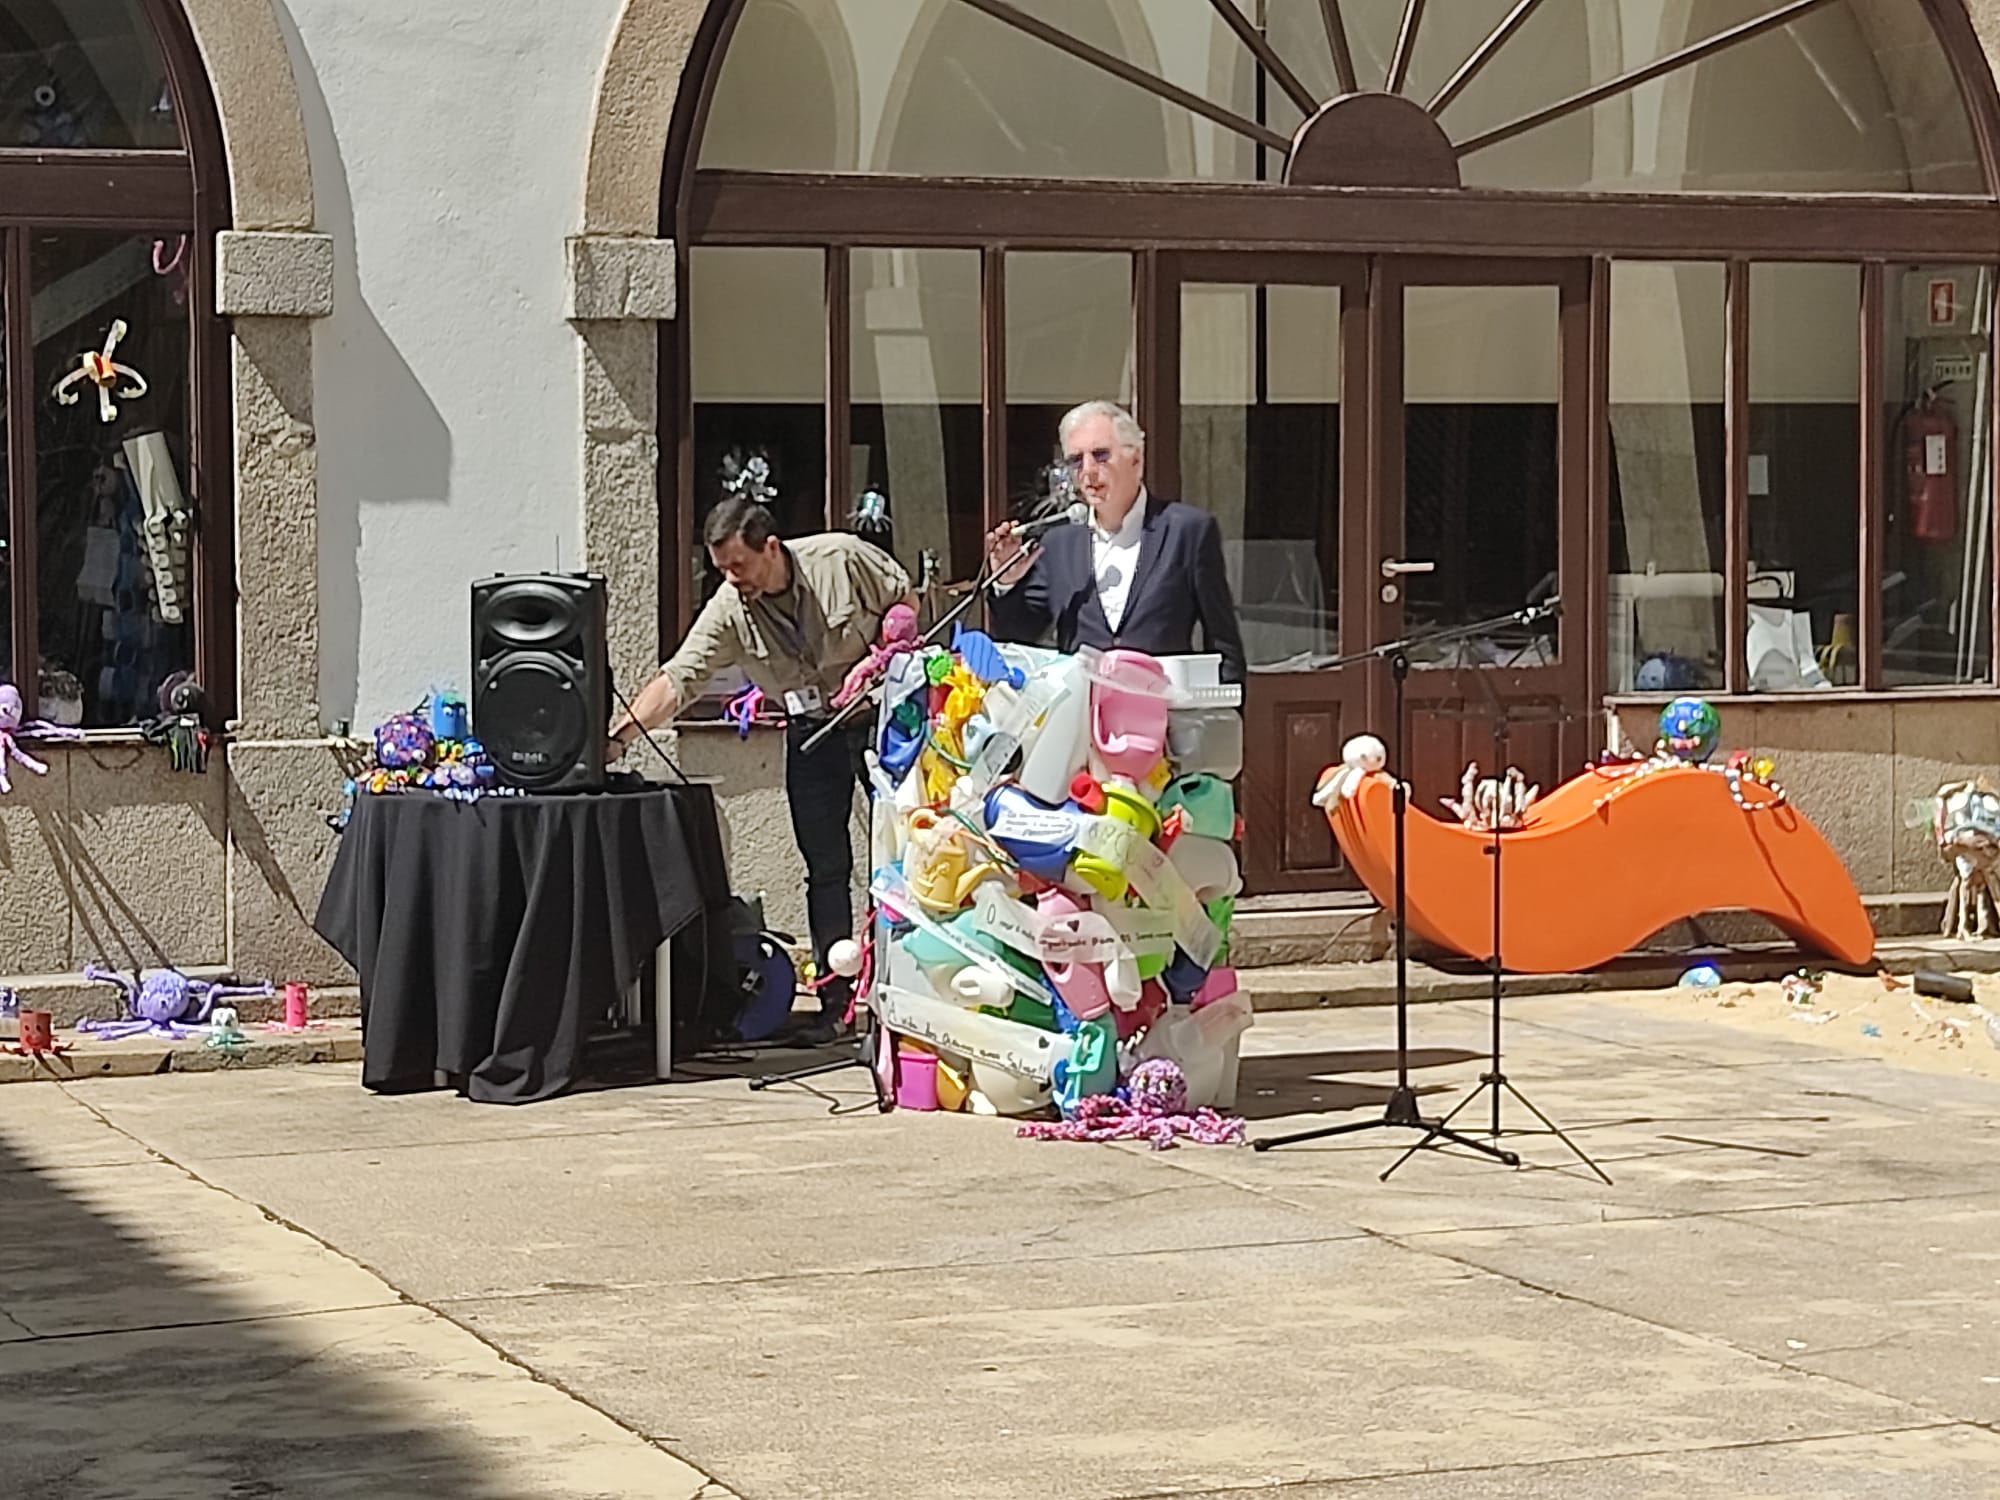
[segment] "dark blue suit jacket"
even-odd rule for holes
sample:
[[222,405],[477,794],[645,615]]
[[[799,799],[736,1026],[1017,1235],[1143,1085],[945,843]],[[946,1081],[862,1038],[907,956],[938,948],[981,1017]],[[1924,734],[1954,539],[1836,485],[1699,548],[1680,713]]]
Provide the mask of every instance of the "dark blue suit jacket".
[[1194,507],[1148,494],[1136,569],[1119,629],[1112,632],[1097,594],[1090,525],[1067,525],[1044,533],[1041,554],[1014,588],[993,597],[988,611],[993,636],[1001,640],[1033,644],[1052,626],[1055,648],[1066,653],[1082,647],[1131,649],[1159,656],[1194,652],[1194,629],[1200,623],[1204,650],[1221,654],[1221,679],[1240,683],[1245,675],[1245,658],[1235,605],[1226,576],[1219,525],[1212,515]]

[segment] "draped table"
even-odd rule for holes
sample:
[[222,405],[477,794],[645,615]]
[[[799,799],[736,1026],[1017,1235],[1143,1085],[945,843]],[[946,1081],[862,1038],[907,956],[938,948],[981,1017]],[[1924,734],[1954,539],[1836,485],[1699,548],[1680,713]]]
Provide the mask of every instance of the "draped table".
[[[656,965],[656,1074],[669,1073],[679,1020],[681,1051],[733,976],[726,910],[729,887],[713,790],[710,786],[637,784],[600,793],[454,800],[426,791],[357,796],[314,926],[361,977],[365,1087],[387,1092],[430,1087],[442,1073],[474,1101],[520,1103],[553,1097],[578,1080],[588,1028],[633,996],[647,964]],[[677,1018],[672,1004],[677,980],[686,1006]]]

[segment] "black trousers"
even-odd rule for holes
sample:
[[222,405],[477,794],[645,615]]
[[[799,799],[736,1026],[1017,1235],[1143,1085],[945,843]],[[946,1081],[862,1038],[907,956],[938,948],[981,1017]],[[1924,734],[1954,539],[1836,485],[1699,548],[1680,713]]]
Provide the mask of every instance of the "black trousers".
[[[800,747],[818,726],[809,722],[789,722],[786,733],[786,789],[794,836],[806,864],[808,925],[819,974],[827,974],[827,952],[836,941],[855,936],[851,894],[853,863],[850,821],[854,787],[867,785],[863,754],[872,733],[872,719],[864,719],[832,733],[808,754]],[[823,1011],[839,1014],[847,1009],[852,984],[837,978],[819,991]]]

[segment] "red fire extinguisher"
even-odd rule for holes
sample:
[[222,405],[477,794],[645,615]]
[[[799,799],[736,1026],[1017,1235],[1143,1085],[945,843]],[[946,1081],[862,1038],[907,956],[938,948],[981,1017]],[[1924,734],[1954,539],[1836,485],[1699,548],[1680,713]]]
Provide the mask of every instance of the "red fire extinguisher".
[[1935,543],[1951,542],[1957,530],[1957,490],[1955,473],[1957,442],[1956,424],[1950,406],[1932,389],[1925,391],[1903,419],[1903,493],[1908,534],[1916,540]]

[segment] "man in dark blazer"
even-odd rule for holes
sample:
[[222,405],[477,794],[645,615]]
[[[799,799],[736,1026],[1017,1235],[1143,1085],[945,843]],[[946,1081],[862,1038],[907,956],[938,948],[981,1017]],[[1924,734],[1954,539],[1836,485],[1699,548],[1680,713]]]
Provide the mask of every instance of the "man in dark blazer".
[[1202,649],[1220,654],[1222,680],[1242,682],[1246,663],[1236,609],[1225,572],[1219,524],[1206,510],[1148,495],[1143,483],[1144,434],[1130,414],[1109,401],[1091,401],[1067,413],[1059,428],[1066,463],[1092,514],[1088,524],[1055,527],[1041,533],[1039,549],[1025,549],[1014,523],[1005,523],[988,535],[988,558],[998,577],[988,616],[997,639],[1033,643],[1052,627],[1057,650],[1128,648],[1156,656],[1193,653],[1195,626],[1201,626]]

